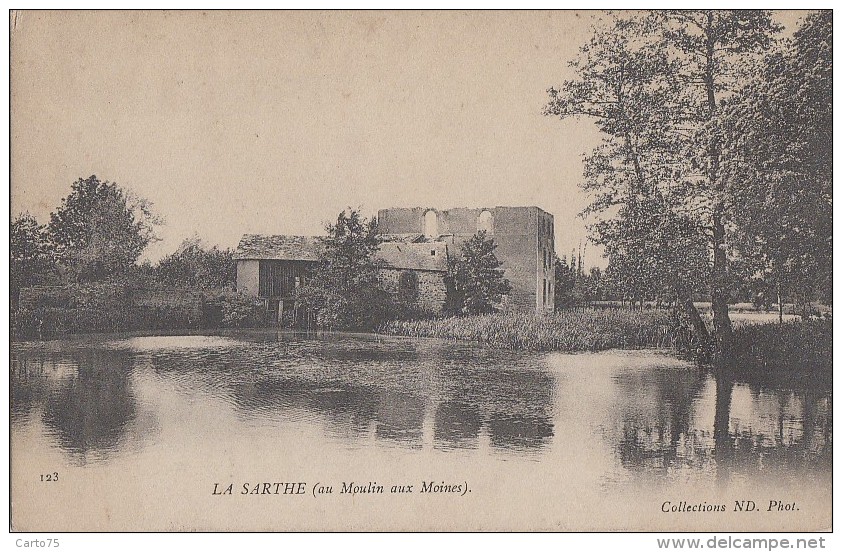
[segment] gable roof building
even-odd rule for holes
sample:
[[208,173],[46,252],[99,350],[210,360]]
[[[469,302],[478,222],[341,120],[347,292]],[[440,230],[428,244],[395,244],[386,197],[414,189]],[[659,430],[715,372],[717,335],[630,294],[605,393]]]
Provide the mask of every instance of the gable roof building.
[[[439,312],[444,305],[446,292],[445,279],[448,258],[460,255],[462,244],[480,230],[493,238],[497,247],[495,253],[502,263],[504,274],[513,287],[506,301],[507,308],[544,312],[553,310],[554,296],[554,232],[552,215],[536,207],[493,207],[495,208],[437,210],[428,208],[400,208],[379,210],[378,223],[384,241],[374,256],[382,289],[388,292],[416,297],[417,304],[427,310]],[[242,238],[234,254],[237,264],[237,290],[265,299],[268,310],[283,313],[283,301],[293,301],[296,288],[306,281],[314,264],[321,258],[321,243],[317,236],[245,234]]]
[[311,236],[247,234],[242,237],[234,254],[235,260],[279,260],[302,261],[318,261],[320,257],[320,251],[321,247],[316,237]]

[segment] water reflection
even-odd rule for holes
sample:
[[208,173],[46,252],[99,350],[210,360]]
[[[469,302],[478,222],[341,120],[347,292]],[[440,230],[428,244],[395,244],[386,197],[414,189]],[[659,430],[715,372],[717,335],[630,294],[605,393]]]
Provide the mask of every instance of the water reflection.
[[627,469],[663,472],[673,468],[699,466],[707,460],[704,448],[699,445],[700,430],[691,426],[691,412],[705,382],[705,376],[697,370],[677,370],[673,367],[622,372],[613,378],[624,400],[617,410],[622,420],[622,433],[617,445],[621,462]]
[[[11,407],[12,429],[41,425],[52,446],[83,462],[102,460],[159,439],[155,416],[162,407],[149,396],[163,392],[172,401],[223,408],[233,414],[233,434],[246,429],[272,436],[280,426],[293,425],[310,428],[348,448],[397,447],[412,451],[432,449],[449,453],[483,450],[539,460],[549,451],[571,449],[601,450],[577,438],[608,443],[609,464],[635,477],[658,477],[679,472],[708,473],[724,484],[736,476],[786,471],[831,470],[832,412],[829,389],[773,389],[732,381],[684,364],[662,366],[642,353],[642,364],[630,367],[611,354],[590,357],[605,379],[587,379],[584,357],[568,356],[569,370],[554,370],[545,355],[523,355],[445,343],[340,335],[315,337],[257,332],[224,337],[203,336],[114,339],[83,345],[54,343],[49,350],[13,344]],[[613,392],[610,408],[601,409],[592,404],[590,392]],[[583,424],[601,431],[585,434],[570,431],[570,424]],[[583,466],[558,466],[562,470],[578,470]]]
[[83,454],[89,451],[107,451],[116,448],[128,424],[135,416],[136,407],[129,381],[132,361],[127,355],[105,350],[89,350],[75,354],[74,361],[77,368],[74,376],[63,379],[47,398],[43,416],[44,423],[62,448],[76,454]]
[[12,355],[11,360],[10,374],[12,383],[10,391],[10,397],[11,405],[10,412],[12,423],[17,425],[24,424],[35,408],[38,398],[44,396],[48,383],[47,379],[49,367],[43,358],[31,358]]
[[276,342],[256,341],[225,349],[156,351],[151,357],[151,367],[162,377],[189,382],[229,401],[244,419],[264,423],[282,423],[294,420],[318,421],[326,425],[330,434],[350,439],[364,439],[373,434],[375,440],[412,448],[423,448],[425,441],[440,449],[474,448],[484,432],[493,448],[523,450],[542,448],[553,437],[552,404],[555,382],[551,375],[537,368],[533,358],[529,363],[513,357],[510,364],[501,368],[498,357],[486,357],[469,349],[441,345],[420,347],[411,341],[384,344],[364,338],[297,339]]
[[617,410],[621,431],[607,437],[616,441],[617,454],[625,469],[652,474],[665,474],[681,469],[712,470],[718,483],[726,486],[733,476],[773,472],[794,474],[817,469],[829,470],[832,460],[832,416],[830,390],[769,390],[737,382],[727,377],[716,377],[702,370],[688,371],[656,369],[652,370],[622,372],[613,378],[622,398]]
[[127,428],[136,418],[136,402],[131,385],[132,357],[124,352],[102,349],[79,349],[67,354],[14,355],[12,361],[12,420],[18,423],[38,410],[46,431],[55,444],[75,459],[84,462],[89,456],[103,458],[121,448]]
[[450,399],[439,403],[435,416],[435,441],[441,448],[453,447],[457,448],[461,447],[472,448],[476,446],[476,442],[483,424],[483,419],[478,407],[474,404],[458,399]]

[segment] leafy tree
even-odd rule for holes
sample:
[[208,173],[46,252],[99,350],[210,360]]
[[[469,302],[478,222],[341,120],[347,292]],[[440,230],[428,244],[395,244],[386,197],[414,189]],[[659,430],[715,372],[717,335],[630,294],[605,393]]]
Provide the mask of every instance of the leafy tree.
[[[673,230],[687,223],[687,217],[672,213],[679,210],[682,198],[673,192],[681,187],[675,156],[684,132],[675,115],[676,99],[682,92],[674,76],[676,62],[670,59],[667,50],[651,36],[657,25],[654,17],[634,15],[630,17],[614,17],[607,26],[595,30],[594,36],[581,49],[580,56],[570,63],[580,77],[549,90],[550,99],[544,114],[562,117],[586,117],[595,121],[603,136],[602,143],[585,159],[584,178],[580,186],[591,196],[591,203],[583,214],[592,220],[590,227],[592,241],[603,246],[609,259],[609,276],[614,287],[628,300],[641,300],[669,290],[686,295],[686,288],[695,288],[707,279],[707,263],[695,263],[680,271],[671,269],[671,259],[684,259],[686,244],[671,239]],[[682,302],[695,312],[691,299]]]
[[[544,113],[561,117],[592,116],[605,140],[586,161],[583,188],[591,194],[592,202],[586,213],[601,215],[603,221],[613,221],[596,230],[605,243],[619,243],[618,251],[652,251],[665,262],[651,264],[646,254],[638,260],[656,276],[666,276],[658,267],[676,258],[682,268],[663,282],[669,284],[682,283],[676,276],[696,276],[689,287],[706,284],[711,300],[718,357],[728,355],[732,332],[728,311],[728,299],[733,283],[730,273],[726,232],[732,213],[721,169],[724,160],[720,102],[738,89],[747,64],[771,46],[776,28],[766,10],[670,10],[613,18],[612,24],[596,31],[592,39],[582,47],[580,58],[572,63],[579,77],[557,89],[549,89],[550,99]],[[690,239],[691,243],[704,243],[709,261],[705,269],[696,265],[697,254],[682,262],[681,247],[664,238],[657,222],[661,214],[669,214],[668,226],[677,222],[697,231],[699,237]],[[707,334],[686,290],[679,290],[684,296],[681,300],[702,339]],[[649,247],[659,242],[664,248]]]
[[586,302],[599,301],[604,299],[605,290],[602,270],[598,267],[591,267],[591,268],[588,274],[583,280],[584,294]]
[[709,286],[714,329],[717,342],[716,353],[720,358],[727,357],[732,339],[732,328],[728,312],[728,296],[733,283],[729,276],[728,245],[726,238],[726,227],[734,213],[721,172],[722,163],[728,159],[723,154],[722,111],[720,101],[736,91],[746,75],[746,68],[773,45],[775,33],[781,29],[773,23],[769,12],[762,10],[673,10],[663,13],[663,47],[672,49],[677,68],[676,77],[684,86],[677,105],[682,116],[680,123],[691,129],[686,139],[681,141],[681,152],[690,163],[683,169],[686,187],[682,190],[685,202],[695,202],[696,206],[688,211],[705,231],[712,260]]
[[511,292],[511,285],[503,276],[502,262],[497,258],[494,252],[497,246],[492,238],[487,237],[485,230],[478,232],[463,244],[460,258],[449,259],[448,264],[447,286],[449,291],[448,308],[451,312],[459,312],[467,314],[477,314],[494,312],[504,296]]
[[320,239],[324,250],[324,263],[326,271],[323,276],[332,282],[332,286],[344,293],[359,287],[377,284],[377,274],[373,259],[374,254],[378,251],[381,241],[378,231],[376,219],[368,220],[360,214],[358,210],[349,209],[340,213],[335,224],[326,225],[327,237]]
[[733,205],[735,231],[733,242],[749,278],[759,278],[773,289],[782,322],[784,298],[789,295],[798,302],[804,303],[813,298],[832,300],[832,11],[811,13],[791,40],[765,58],[746,85],[724,104],[722,123],[724,159],[723,177]]
[[216,246],[207,249],[198,238],[184,240],[176,252],[160,260],[155,270],[158,281],[165,286],[186,288],[205,289],[233,288],[236,283],[236,262],[230,249],[220,249]]
[[576,280],[575,257],[572,257],[572,262],[569,266],[565,255],[560,258],[556,257],[555,262],[554,292],[555,308],[560,309],[567,308],[574,305],[574,301],[573,292]]
[[59,208],[52,214],[47,229],[50,241],[55,249],[57,260],[67,271],[67,275],[73,280],[96,280],[127,272],[150,242],[155,240],[154,228],[160,221],[152,211],[149,203],[127,192],[114,183],[100,181],[95,175],[85,179],[79,179],[72,186],[71,193],[63,199]]
[[327,236],[321,239],[322,257],[311,278],[296,290],[296,300],[314,314],[317,326],[326,328],[347,329],[375,327],[388,316],[391,306],[389,294],[380,289],[377,272],[373,257],[381,242],[375,219],[368,220],[356,210],[349,209],[340,213],[335,224],[327,224],[326,229]]
[[19,215],[10,223],[10,292],[11,302],[14,306],[18,301],[20,289],[34,285],[45,283],[55,276],[55,268],[46,234],[46,228],[39,224],[34,217],[27,213]]
[[594,240],[603,245],[609,258],[609,270],[611,281],[623,298],[632,302],[650,300],[667,302],[685,301],[684,308],[695,313],[691,298],[701,290],[708,271],[708,255],[703,234],[691,218],[665,208],[662,202],[642,198],[630,201],[621,207],[616,220],[602,221],[592,227]]

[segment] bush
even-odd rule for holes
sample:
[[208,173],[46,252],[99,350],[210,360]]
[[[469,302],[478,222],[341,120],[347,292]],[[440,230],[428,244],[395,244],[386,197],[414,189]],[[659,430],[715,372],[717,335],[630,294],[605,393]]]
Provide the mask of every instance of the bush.
[[[135,290],[126,285],[106,283],[33,289],[25,294],[27,298],[14,313],[12,322],[14,335],[21,337],[45,337],[69,333],[92,332],[114,332],[134,330],[155,330],[185,328],[194,328],[207,323],[205,312],[198,312],[202,299],[196,293],[177,290]],[[265,321],[265,311],[260,301],[231,292],[222,292],[210,300],[217,300],[222,315],[211,324],[227,327],[248,327],[262,325]],[[156,293],[168,296],[162,301],[156,297]]]
[[315,285],[305,285],[297,290],[296,298],[302,307],[309,309],[315,316],[315,322],[318,327],[334,330],[373,330],[392,317],[396,311],[396,304],[389,293],[375,287],[361,287],[345,294],[336,293],[327,288]]
[[226,292],[219,295],[215,300],[216,304],[221,306],[222,314],[221,327],[230,328],[247,328],[264,326],[267,322],[267,314],[263,301],[255,297],[236,292]]
[[729,365],[730,372],[738,378],[764,382],[770,385],[798,386],[803,384],[812,386],[819,385],[830,386],[832,375],[833,345],[832,320],[813,319],[804,321],[792,321],[781,324],[773,323],[741,326],[735,329],[733,350]]

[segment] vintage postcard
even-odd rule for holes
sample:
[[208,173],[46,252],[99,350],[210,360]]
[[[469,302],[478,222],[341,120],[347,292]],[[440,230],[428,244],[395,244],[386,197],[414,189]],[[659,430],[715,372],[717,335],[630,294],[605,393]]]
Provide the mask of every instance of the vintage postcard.
[[11,59],[10,394],[11,530],[23,532],[553,531],[580,532],[815,532],[832,530],[832,13],[828,11],[661,10],[657,11],[12,11],[9,15]]

